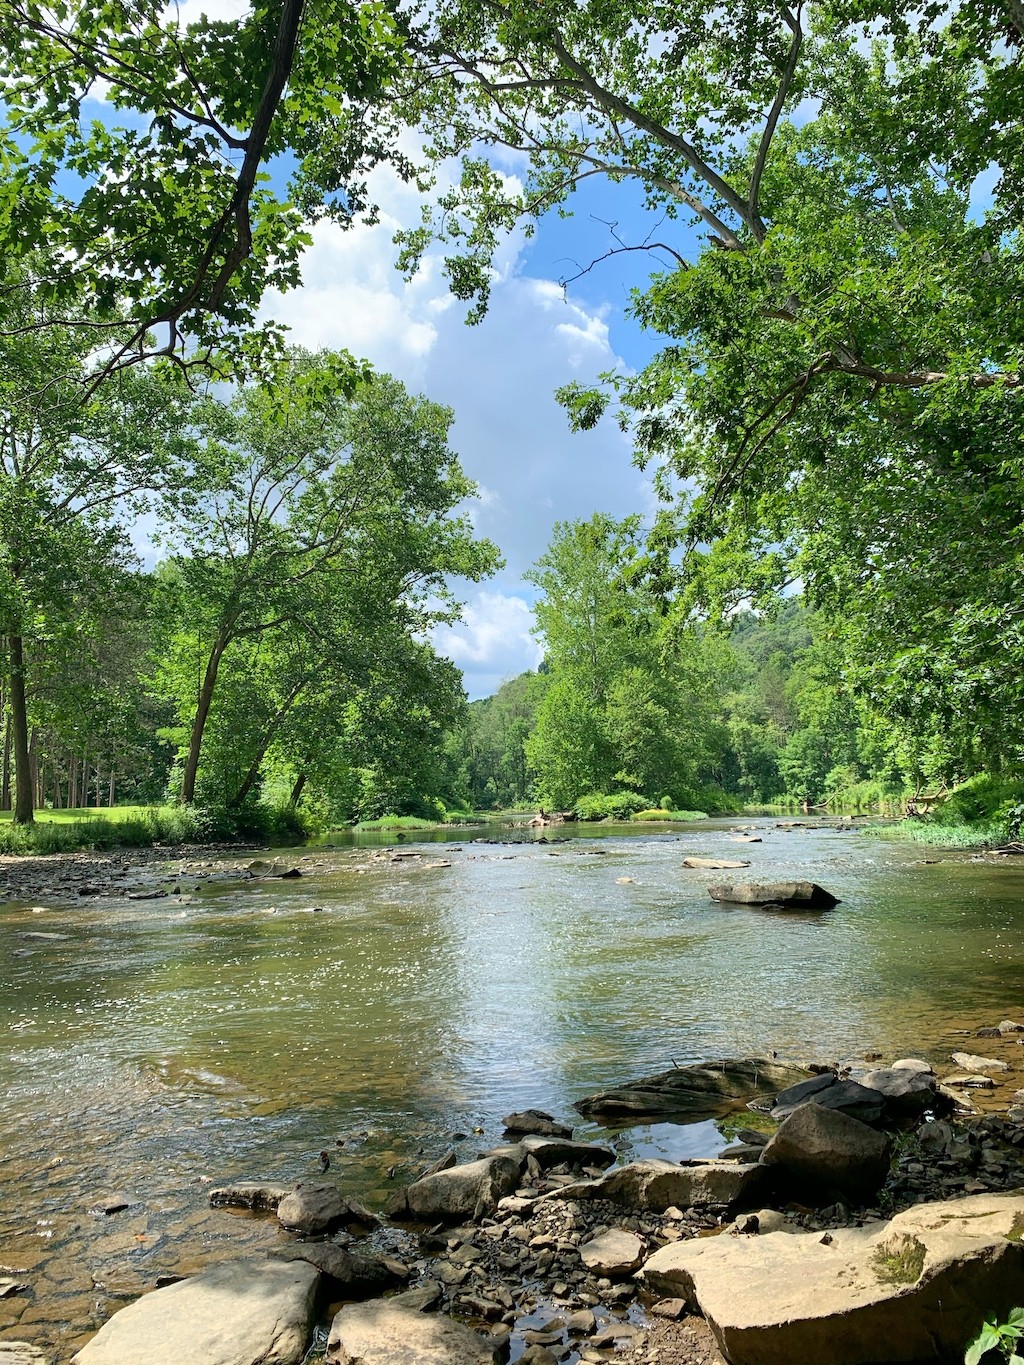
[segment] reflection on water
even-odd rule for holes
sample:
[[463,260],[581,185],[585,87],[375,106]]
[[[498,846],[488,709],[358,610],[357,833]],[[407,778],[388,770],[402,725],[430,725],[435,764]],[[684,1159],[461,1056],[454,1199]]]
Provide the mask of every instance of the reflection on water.
[[[615,1081],[704,1058],[767,1052],[794,1059],[948,1052],[950,1031],[1023,1013],[1024,868],[973,862],[961,855],[927,866],[918,851],[848,833],[777,829],[766,820],[763,844],[743,847],[751,871],[723,874],[682,868],[686,854],[737,855],[724,826],[625,837],[603,829],[565,843],[463,844],[444,852],[452,867],[425,869],[427,858],[380,863],[353,849],[319,850],[311,874],[294,881],[182,881],[182,897],[54,908],[41,915],[13,905],[0,912],[0,1023],[0,1263],[24,1271],[33,1294],[0,1302],[0,1337],[21,1336],[67,1351],[108,1312],[167,1273],[178,1273],[279,1237],[273,1224],[206,1209],[206,1184],[242,1177],[292,1179],[314,1174],[322,1147],[337,1152],[331,1174],[370,1200],[387,1197],[391,1166],[399,1178],[440,1153],[457,1132],[466,1156],[500,1136],[500,1115],[532,1104],[564,1115],[573,1099]],[[710,901],[706,885],[729,876],[819,880],[843,899],[827,916],[774,915]],[[655,1124],[620,1141],[624,1154],[710,1155],[722,1144],[712,1124],[686,1130]],[[89,1215],[89,1207],[113,1192],[134,1206],[107,1219]]]

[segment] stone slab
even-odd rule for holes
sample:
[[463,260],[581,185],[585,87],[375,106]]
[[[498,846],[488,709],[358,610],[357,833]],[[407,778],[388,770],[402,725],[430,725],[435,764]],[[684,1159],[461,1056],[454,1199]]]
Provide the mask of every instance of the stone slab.
[[669,1244],[650,1257],[638,1277],[651,1292],[680,1297],[706,1317],[721,1348],[733,1365],[869,1365],[883,1357],[887,1362],[933,1361],[938,1356],[958,1359],[988,1311],[1002,1317],[1019,1301],[1024,1274],[1024,1193],[980,1195],[910,1208],[886,1223],[800,1234],[778,1232],[756,1237],[719,1237]]
[[311,1337],[320,1272],[306,1262],[239,1260],[219,1263],[199,1275],[147,1294],[113,1315],[73,1359],[73,1365],[184,1365],[292,1365],[302,1362]]

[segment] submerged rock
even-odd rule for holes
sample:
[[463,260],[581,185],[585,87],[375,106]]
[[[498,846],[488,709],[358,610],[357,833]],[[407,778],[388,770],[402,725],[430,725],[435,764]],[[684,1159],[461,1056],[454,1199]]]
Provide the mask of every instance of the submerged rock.
[[962,1052],[953,1052],[950,1059],[964,1072],[973,1073],[1006,1072],[1010,1070],[1008,1063],[1000,1060]]
[[911,1207],[887,1222],[821,1232],[691,1240],[666,1246],[651,1256],[638,1277],[655,1293],[677,1295],[706,1317],[720,1346],[733,1365],[790,1365],[796,1361],[825,1365],[868,1365],[883,1356],[902,1361],[959,1359],[988,1311],[1000,1318],[1019,1302],[1024,1266],[1024,1247],[1018,1237],[1024,1224],[1024,1194],[986,1195]]
[[683,867],[710,870],[719,870],[738,869],[750,866],[750,859],[742,859],[717,858],[697,856],[691,856],[683,859]]
[[660,1116],[714,1117],[729,1108],[729,1101],[773,1094],[808,1077],[806,1069],[765,1059],[731,1059],[671,1069],[580,1100],[574,1106],[583,1116],[627,1116],[636,1118]]
[[315,1317],[315,1296],[321,1274],[306,1262],[240,1260],[220,1263],[198,1275],[145,1295],[111,1317],[92,1340],[74,1357],[74,1365],[181,1365],[186,1359],[189,1365],[297,1365],[305,1357]]

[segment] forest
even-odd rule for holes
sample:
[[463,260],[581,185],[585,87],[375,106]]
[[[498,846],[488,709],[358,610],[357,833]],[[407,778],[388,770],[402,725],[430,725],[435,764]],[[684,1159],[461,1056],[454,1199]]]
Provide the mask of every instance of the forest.
[[[828,0],[812,5],[463,0],[257,0],[238,18],[177,17],[154,0],[4,0],[0,77],[0,460],[1,808],[26,828],[38,812],[124,805],[168,810],[158,833],[204,838],[296,834],[342,822],[538,806],[593,816],[787,803],[884,810],[968,782],[1012,823],[1024,749],[1021,414],[1024,11],[1012,0],[921,7],[896,0]],[[594,176],[614,195],[637,190],[651,219],[646,238],[613,237],[606,258],[642,255],[649,273],[627,311],[654,345],[642,369],[585,376],[559,389],[569,440],[616,421],[660,498],[655,515],[560,522],[529,576],[544,663],[473,704],[431,632],[460,618],[460,592],[497,571],[503,549],[476,534],[466,503],[475,490],[449,440],[453,412],[344,350],[304,351],[262,306],[271,291],[296,289],[315,225],[375,222],[374,175],[384,167],[422,193],[422,221],[397,231],[394,264],[409,278],[440,248],[449,289],[470,323],[484,327],[502,243],[572,208]]]

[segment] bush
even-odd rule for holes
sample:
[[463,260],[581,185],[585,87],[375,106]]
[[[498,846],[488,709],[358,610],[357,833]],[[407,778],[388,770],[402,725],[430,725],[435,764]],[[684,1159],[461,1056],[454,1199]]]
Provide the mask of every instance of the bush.
[[675,809],[673,799],[669,796],[664,796],[661,798],[660,805],[661,809],[670,812]]
[[633,792],[621,792],[610,794],[591,794],[578,799],[575,808],[578,820],[593,821],[604,819],[627,820],[637,812],[649,807],[648,799]]

